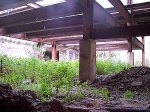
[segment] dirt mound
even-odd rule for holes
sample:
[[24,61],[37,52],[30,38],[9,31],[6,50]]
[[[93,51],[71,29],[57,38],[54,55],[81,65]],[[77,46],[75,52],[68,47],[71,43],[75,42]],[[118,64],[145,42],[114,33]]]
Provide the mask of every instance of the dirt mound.
[[71,108],[67,109],[66,107],[62,105],[62,104],[59,100],[53,99],[47,102],[45,102],[41,103],[36,93],[30,90],[22,91],[14,91],[10,85],[8,84],[0,84],[0,112],[73,112],[69,110],[73,109]]
[[132,68],[125,70],[117,74],[112,75],[107,77],[104,79],[100,81],[96,81],[94,84],[95,87],[106,87],[110,90],[119,90],[123,91],[127,90],[131,90],[135,91],[139,90],[143,89],[141,90],[146,90],[150,92],[150,68],[148,67],[132,67]]
[[[123,106],[123,107],[128,105],[129,106],[135,107],[138,106],[142,106],[142,107],[150,105],[150,68],[148,67],[133,67],[129,69],[128,69],[116,74],[110,75],[102,75],[98,76],[97,80],[93,83],[92,82],[92,86],[96,87],[97,88],[107,88],[109,91],[110,95],[110,99],[111,105],[117,105]],[[127,91],[131,91],[130,95],[134,97],[128,98],[126,98],[126,93]]]
[[21,92],[16,92],[14,93],[11,86],[8,84],[0,84],[0,112],[34,112],[35,110],[35,106],[34,108],[33,102],[35,102],[35,99],[31,96],[24,93],[24,96],[22,91],[22,95]]

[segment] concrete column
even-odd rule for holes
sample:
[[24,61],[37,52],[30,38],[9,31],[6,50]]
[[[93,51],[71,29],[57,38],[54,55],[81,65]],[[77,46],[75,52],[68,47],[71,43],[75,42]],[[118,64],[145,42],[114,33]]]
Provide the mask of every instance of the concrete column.
[[67,55],[66,58],[68,60],[70,60],[70,49],[67,49],[66,54]]
[[0,27],[0,35],[2,36],[6,34],[6,30],[5,29]]
[[144,46],[144,49],[142,49],[142,66],[145,66],[145,46],[144,42],[145,44],[144,35],[142,38],[142,42]]
[[53,41],[52,43],[51,54],[52,60],[57,60],[57,53],[56,46],[56,42]]
[[[131,64],[131,66],[134,66],[134,53],[132,51],[132,45],[133,47],[132,42],[132,38],[134,37],[129,37],[128,40],[128,51],[127,56],[128,54],[127,59],[129,64]],[[131,26],[132,24],[132,17],[130,22],[127,22],[127,26]],[[127,0],[127,4],[130,5],[132,4],[132,0]],[[131,15],[132,14],[132,10],[130,10]]]
[[128,54],[127,59],[129,64],[131,64],[131,66],[134,66],[134,53],[132,51],[132,38],[129,38],[128,41],[128,51],[127,56]]
[[128,55],[127,58],[129,64],[131,64],[131,66],[134,66],[134,53],[132,52],[128,52],[127,55]]
[[84,40],[80,40],[80,60],[79,58],[80,62],[79,79],[83,81],[87,81],[88,80],[92,81],[95,80],[96,76],[96,41],[91,39],[82,39]]

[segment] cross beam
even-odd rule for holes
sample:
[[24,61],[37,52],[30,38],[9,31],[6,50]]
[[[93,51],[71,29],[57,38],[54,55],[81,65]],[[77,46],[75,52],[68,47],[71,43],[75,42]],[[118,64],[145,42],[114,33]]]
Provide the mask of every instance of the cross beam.
[[82,8],[78,5],[77,4],[78,0],[69,0],[66,2],[54,5],[52,5],[48,6],[35,9],[28,11],[26,11],[10,15],[2,17],[0,17],[0,22],[1,20],[0,25],[1,27],[13,24],[20,23],[24,23],[32,21],[33,22],[34,20],[34,22],[45,19],[49,18],[50,19],[54,18],[63,17],[71,15],[81,14],[82,12]]
[[117,12],[118,10],[120,14],[124,17],[126,21],[130,23],[131,21],[131,16],[127,9],[124,7],[123,3],[119,0],[108,0],[117,10]]
[[[135,4],[127,5],[124,7],[128,10],[134,10],[143,9],[150,8],[150,2],[145,2],[143,3]],[[113,13],[118,12],[115,8],[108,8],[106,9],[109,13]]]
[[93,37],[96,39],[102,39],[117,38],[123,38],[132,37],[145,36],[149,36],[150,34],[150,24],[145,24],[147,25],[136,25],[132,26],[120,27],[105,29],[101,29],[95,28],[93,31]]

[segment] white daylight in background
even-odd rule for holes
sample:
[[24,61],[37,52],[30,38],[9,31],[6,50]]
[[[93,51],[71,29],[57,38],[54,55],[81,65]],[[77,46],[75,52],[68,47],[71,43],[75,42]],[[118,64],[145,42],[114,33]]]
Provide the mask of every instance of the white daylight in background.
[[54,5],[55,4],[66,2],[66,0],[42,0],[44,1],[35,2],[38,4],[42,6]]
[[150,2],[150,0],[133,0],[133,4],[141,3],[146,2]]
[[33,3],[30,3],[26,5],[33,7],[34,8],[41,8],[39,6]]
[[127,5],[127,0],[121,0],[121,2],[125,5]]
[[[96,0],[102,7],[107,8],[114,7],[108,0]],[[125,5],[127,5],[127,0],[121,0],[121,2]]]
[[113,7],[111,3],[107,0],[96,0],[102,7],[107,8]]

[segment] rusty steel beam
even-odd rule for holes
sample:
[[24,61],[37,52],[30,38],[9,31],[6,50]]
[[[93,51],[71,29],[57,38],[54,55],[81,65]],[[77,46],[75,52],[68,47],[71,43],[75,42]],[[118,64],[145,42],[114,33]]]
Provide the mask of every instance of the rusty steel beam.
[[132,26],[120,27],[105,29],[101,29],[95,28],[93,31],[93,37],[96,39],[103,39],[118,38],[132,37],[145,36],[149,36],[150,34],[150,24],[145,24],[147,25],[136,25]]
[[130,23],[131,21],[131,16],[127,9],[124,7],[123,3],[119,0],[107,0],[118,10],[116,11],[120,11],[118,12],[123,16],[126,21]]
[[[5,28],[7,29],[7,34],[22,33],[28,33],[37,31],[39,32],[45,30],[47,31],[50,28],[57,28],[69,26],[76,25],[83,25],[81,24],[87,20],[82,21],[82,14],[73,15],[65,17],[54,18],[42,20],[38,20],[30,22],[25,22],[25,19],[23,20],[24,22],[22,23],[12,23],[16,17],[21,14],[20,13],[15,17],[14,15],[11,15],[10,17],[12,20],[6,22],[6,24],[4,20],[2,24],[1,22],[0,25],[6,25]],[[95,24],[96,23],[103,24],[103,26],[101,24],[100,27],[107,27],[108,28],[113,27],[120,26],[120,23],[114,18],[98,4],[99,3],[94,2],[94,13],[93,15],[95,19],[93,20]],[[30,11],[29,12],[32,12],[29,15],[33,13],[33,14],[33,19],[36,14],[36,12]],[[59,11],[58,15],[56,10],[56,15],[50,14],[51,15],[60,16],[60,12]],[[0,18],[0,20],[5,18],[7,20],[9,16]],[[25,16],[26,12],[27,13],[26,11],[25,14],[21,16]],[[68,12],[71,14],[72,11]],[[18,21],[22,21],[21,17],[20,20]],[[42,11],[43,9],[39,10]],[[65,16],[64,14],[61,15]],[[30,17],[28,18],[32,19]],[[12,24],[9,24],[10,22]],[[76,12],[77,10],[74,12]],[[41,13],[40,11],[39,13]],[[100,13],[97,13],[98,12]]]
[[[133,26],[121,27],[108,28],[102,29],[95,27],[94,28],[93,33],[93,37],[96,39],[103,39],[120,38],[130,37],[139,36],[149,36],[150,34],[150,24],[146,24],[148,25],[137,25]],[[60,36],[65,36],[75,34],[82,34],[82,26],[76,26],[71,28],[69,27],[58,29],[50,30],[46,33],[50,36],[45,37],[44,35],[43,38],[55,37]],[[33,35],[27,34],[27,38],[32,38],[37,37]],[[37,35],[41,33],[37,32]],[[42,37],[42,33],[41,36],[38,38]],[[36,32],[32,32],[34,33]]]
[[22,33],[27,33],[41,30],[56,29],[66,27],[78,25],[81,25],[82,23],[82,15],[79,15],[75,16],[67,17],[56,19],[52,19],[52,20],[50,19],[41,21],[33,22],[26,24],[19,24],[17,25],[16,23],[16,25],[4,27],[6,29],[7,33],[7,34]]
[[[128,10],[134,10],[143,9],[150,8],[150,2],[143,2],[145,3],[141,3],[135,4],[127,5],[124,7]],[[109,13],[113,13],[118,12],[115,8],[108,8],[106,9]]]
[[64,36],[71,35],[75,35],[76,34],[77,35],[82,33],[83,35],[82,30],[83,29],[82,26],[78,25],[80,26],[76,26],[64,27],[53,29],[49,29],[45,30],[47,29],[44,30],[44,29],[40,31],[35,31],[28,33],[26,33],[28,39],[29,38],[36,38],[34,37],[39,38],[44,38],[55,37]]
[[140,49],[144,49],[144,44],[141,42],[135,37],[136,38],[132,38],[132,42],[134,42],[134,44],[138,46]]
[[[128,11],[124,6],[123,3],[119,0],[109,0],[110,4],[111,2],[113,6],[114,4],[114,6],[124,18],[130,25],[134,24],[138,24],[137,23],[132,17],[131,19],[131,15]],[[132,43],[133,42],[142,49],[145,48],[142,46],[144,46],[135,36],[133,39],[133,36],[131,42],[128,43]],[[130,1],[128,1],[130,5],[131,3],[131,1],[129,0]]]
[[34,21],[35,22],[39,20],[42,20],[48,18],[50,19],[55,18],[67,16],[72,15],[81,14],[82,12],[82,8],[78,5],[77,4],[78,0],[74,1],[75,0],[69,0],[66,2],[54,5],[44,7],[36,9],[30,10],[31,11],[26,11],[10,15],[6,16],[0,18],[0,27],[5,26],[17,23],[25,23],[30,21]]
[[109,13],[98,3],[95,1],[94,0],[94,4],[92,5],[94,5],[93,9],[94,15],[94,20],[97,22],[101,22],[99,23],[104,22],[102,23],[106,24],[106,26],[107,28],[121,26],[120,22]]
[[68,36],[60,36],[54,37],[44,38],[43,37],[42,42],[53,41],[58,41],[56,42],[60,41],[66,41],[64,42],[72,41],[76,41],[76,40],[80,41],[78,40],[83,39],[83,35],[70,35]]

